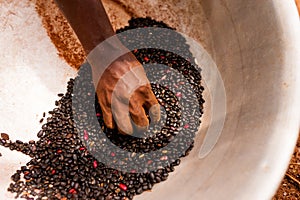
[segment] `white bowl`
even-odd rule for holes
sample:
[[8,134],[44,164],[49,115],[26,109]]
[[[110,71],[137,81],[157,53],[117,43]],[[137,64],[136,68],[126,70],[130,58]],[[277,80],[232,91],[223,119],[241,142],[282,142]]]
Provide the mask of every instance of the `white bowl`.
[[[161,5],[160,1],[150,0],[145,3],[130,1],[120,1],[128,6],[133,5],[132,9],[143,7],[138,16],[153,14],[153,17],[164,19],[181,31],[201,42],[215,60],[225,85],[227,107],[226,120],[218,142],[209,154],[203,158],[199,158],[199,152],[206,132],[210,124],[210,95],[206,93],[205,113],[200,132],[197,136],[195,147],[189,156],[183,159],[182,163],[170,176],[168,180],[155,186],[151,192],[146,192],[135,199],[162,199],[231,199],[255,200],[270,199],[276,191],[288,165],[299,131],[300,54],[299,50],[300,42],[299,18],[293,1],[271,0],[203,0],[175,1],[173,9],[180,9],[179,13],[168,11],[172,4]],[[44,112],[53,109],[58,92],[65,92],[66,82],[69,77],[74,77],[76,73],[57,55],[57,51],[48,37],[34,8],[34,3],[29,1],[6,1],[0,3],[0,112],[1,132],[8,132],[13,140],[19,139],[26,141],[36,138],[35,134],[40,128],[39,120]],[[10,182],[10,176],[23,164],[29,161],[27,157],[0,147],[0,152],[4,155],[0,159],[0,199],[9,199],[13,197],[6,189]],[[167,15],[174,16],[183,23],[174,22]],[[156,8],[157,12],[164,13],[158,16],[151,10]],[[197,20],[205,17],[205,22]]]

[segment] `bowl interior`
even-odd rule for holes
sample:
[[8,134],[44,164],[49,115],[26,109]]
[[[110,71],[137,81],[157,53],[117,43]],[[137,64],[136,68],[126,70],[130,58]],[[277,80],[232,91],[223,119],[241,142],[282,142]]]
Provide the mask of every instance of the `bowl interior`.
[[[104,2],[115,29],[124,26],[130,17],[142,17],[149,16],[157,20],[161,20],[200,43],[215,62],[221,75],[226,91],[226,116],[224,126],[216,145],[207,156],[200,158],[199,153],[209,126],[218,122],[219,118],[211,118],[212,107],[211,94],[205,89],[205,113],[202,120],[201,128],[196,138],[196,144],[190,155],[183,159],[182,163],[170,176],[168,180],[155,186],[153,190],[136,197],[136,199],[217,199],[270,199],[275,192],[285,171],[296,140],[299,127],[299,103],[295,100],[300,98],[297,88],[299,84],[299,51],[295,48],[299,42],[299,21],[295,7],[291,1],[283,3],[279,0],[243,0],[201,0],[167,0],[163,2],[156,0],[127,0],[111,1],[105,0]],[[57,93],[65,92],[66,82],[70,77],[74,77],[76,73],[62,57],[57,55],[59,48],[55,48],[42,24],[42,20],[36,12],[34,2],[28,0],[19,2],[13,1],[0,2],[0,45],[3,49],[0,53],[0,88],[1,132],[8,132],[12,139],[30,140],[34,139],[41,126],[38,122],[44,111],[52,110]],[[0,195],[1,199],[9,199],[14,196],[5,191],[10,181],[10,175],[30,159],[16,152],[12,152],[0,147],[3,157],[0,158]],[[51,4],[44,6],[44,12],[54,9]]]

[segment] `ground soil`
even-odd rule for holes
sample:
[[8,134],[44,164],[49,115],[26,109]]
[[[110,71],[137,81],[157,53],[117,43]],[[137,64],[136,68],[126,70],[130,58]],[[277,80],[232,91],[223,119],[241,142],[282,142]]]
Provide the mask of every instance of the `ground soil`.
[[296,200],[300,199],[300,136],[299,138],[291,160],[287,171],[283,180],[276,194],[273,198],[273,200]]

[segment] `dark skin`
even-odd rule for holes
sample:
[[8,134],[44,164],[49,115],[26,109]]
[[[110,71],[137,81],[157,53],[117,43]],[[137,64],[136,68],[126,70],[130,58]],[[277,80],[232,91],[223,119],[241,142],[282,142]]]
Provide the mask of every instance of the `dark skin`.
[[[149,123],[147,116],[147,112],[155,123],[160,120],[160,108],[151,88],[150,84],[145,74],[143,67],[130,51],[115,60],[106,68],[100,80],[95,75],[97,70],[105,67],[100,65],[101,61],[91,64],[94,82],[100,106],[103,113],[103,118],[106,126],[112,129],[117,127],[122,134],[132,134],[136,131],[143,131],[148,127]],[[93,51],[101,43],[115,34],[101,0],[54,0],[70,24],[80,41],[87,55]],[[110,45],[104,52],[98,52],[98,54],[108,55],[116,50],[126,48],[118,41]],[[112,109],[112,99],[113,91],[116,97],[113,103],[114,109]],[[133,88],[136,90],[129,93]],[[129,105],[125,103],[129,101]]]

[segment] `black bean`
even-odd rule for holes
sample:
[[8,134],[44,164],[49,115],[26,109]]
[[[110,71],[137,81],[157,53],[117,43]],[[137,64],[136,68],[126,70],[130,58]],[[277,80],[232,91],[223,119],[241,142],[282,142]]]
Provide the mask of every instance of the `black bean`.
[[141,194],[143,192],[143,188],[141,187],[142,188],[138,188],[136,191],[137,194]]
[[141,177],[140,176],[139,181],[141,184],[144,182],[144,179]]
[[1,133],[1,138],[4,140],[9,140],[9,135],[5,133]]
[[43,133],[43,130],[40,130],[37,135],[37,137],[40,137],[38,138],[42,137]]
[[19,173],[15,173],[12,177],[11,175],[11,179],[15,182],[19,181],[20,179],[20,174]]
[[153,181],[155,178],[155,176],[153,172],[151,172],[149,176]]

